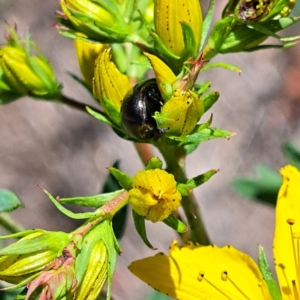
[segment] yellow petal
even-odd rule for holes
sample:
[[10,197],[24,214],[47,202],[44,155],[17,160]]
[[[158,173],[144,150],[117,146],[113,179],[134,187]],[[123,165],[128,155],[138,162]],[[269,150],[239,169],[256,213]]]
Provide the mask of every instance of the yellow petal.
[[124,75],[118,70],[116,66],[111,60],[110,49],[106,49],[105,51],[100,54],[96,61],[95,70],[95,75],[93,85],[93,91],[95,98],[99,99],[104,109],[106,109],[104,102],[104,98],[110,101],[114,105],[117,110],[120,110],[122,102],[124,98],[127,93],[131,92],[132,88],[129,81],[128,77]]
[[148,53],[144,53],[144,54],[149,60],[151,64],[155,74],[156,79],[160,92],[164,99],[165,99],[166,89],[166,84],[172,85],[175,81],[176,77],[172,70],[161,60],[156,56]]
[[82,74],[86,83],[89,87],[92,87],[92,82],[94,75],[94,71],[95,61],[99,54],[109,47],[107,44],[93,43],[88,42],[80,39],[75,39],[75,46],[78,60]]
[[158,35],[170,52],[174,54],[179,56],[183,53],[184,49],[184,43],[181,25],[182,21],[188,23],[191,27],[193,31],[195,39],[196,45],[196,52],[200,45],[201,38],[202,24],[202,13],[200,5],[199,0],[188,0],[190,1],[182,0],[154,0],[154,12],[155,30]]
[[257,266],[253,260],[247,255],[230,246],[219,248],[215,246],[198,246],[191,243],[183,247],[179,247],[175,240],[170,249],[169,257],[161,253],[154,256],[133,262],[129,267],[130,271],[148,284],[159,291],[168,295],[173,298],[184,300],[197,300],[201,299],[218,300],[227,299],[242,300],[249,299],[254,300],[267,299],[271,299],[268,289]]
[[[299,244],[300,234],[300,172],[294,166],[285,166],[281,171],[283,182],[279,191],[276,209],[276,220],[274,240],[274,250],[275,266],[283,299],[299,299],[294,296],[294,293],[297,293],[299,298],[300,270],[299,262],[300,254]],[[295,282],[293,287],[293,281]]]

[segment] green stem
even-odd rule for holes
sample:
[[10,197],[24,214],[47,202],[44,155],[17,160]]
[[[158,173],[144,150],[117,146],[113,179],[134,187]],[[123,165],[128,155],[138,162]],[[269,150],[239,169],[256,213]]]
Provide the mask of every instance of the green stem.
[[61,99],[60,97],[58,104],[59,103],[65,104],[80,111],[87,113],[86,107],[88,107],[95,111],[95,112],[99,113],[103,115],[105,115],[103,112],[96,108],[81,102],[79,102],[68,97],[64,95],[61,95]]
[[[190,232],[190,239],[194,242],[196,242],[202,245],[209,245],[210,241],[203,222],[200,209],[194,196],[191,194],[190,196],[186,196],[182,197],[182,206],[189,226]],[[167,171],[174,175],[177,182],[186,182],[187,178],[185,171],[185,158],[186,156],[183,147],[169,146],[163,141],[157,142],[157,146],[161,152],[166,162],[167,166]]]
[[23,227],[14,221],[10,216],[11,215],[5,214],[1,214],[0,217],[0,225],[5,228],[8,232],[13,233],[17,233],[25,230],[24,227]]

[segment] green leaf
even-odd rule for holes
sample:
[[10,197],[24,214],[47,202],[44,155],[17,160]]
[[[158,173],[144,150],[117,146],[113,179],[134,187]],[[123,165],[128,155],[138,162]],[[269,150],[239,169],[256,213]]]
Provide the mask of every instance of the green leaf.
[[[118,240],[122,238],[123,234],[124,235],[128,212],[128,205],[124,205],[114,216],[112,222],[113,230],[115,235]],[[111,173],[109,173],[104,184],[103,188],[102,193],[105,193],[115,191],[120,189],[120,186],[118,182],[114,176],[113,177]],[[118,168],[119,166],[119,160],[117,160],[113,165],[113,167]]]
[[212,115],[211,115],[208,121],[205,123],[200,124],[196,126],[196,133],[191,134],[186,136],[183,138],[179,138],[173,137],[174,140],[179,140],[179,145],[184,146],[184,148],[187,154],[189,154],[195,150],[196,150],[200,143],[210,140],[218,138],[224,138],[228,139],[236,134],[222,129],[209,127],[212,121]]
[[240,178],[233,180],[231,184],[231,188],[238,194],[244,197],[256,200],[274,206],[276,205],[277,197],[278,192],[281,185],[282,181],[280,174],[260,164],[257,168],[257,179],[247,179]]
[[42,188],[45,193],[58,210],[67,216],[74,219],[87,219],[91,217],[99,217],[104,214],[100,211],[91,212],[79,213],[74,213],[71,211],[62,206],[60,202],[53,197],[48,191],[43,188]]
[[207,81],[203,83],[196,82],[194,86],[196,92],[198,96],[202,96],[204,93],[208,91],[208,90],[211,86],[211,81]]
[[202,97],[202,98],[204,109],[205,112],[209,110],[217,101],[220,95],[218,91],[213,91]]
[[80,206],[96,207],[100,207],[102,206],[114,198],[122,192],[125,190],[119,190],[114,192],[109,193],[105,193],[91,196],[81,197],[63,198],[59,198],[57,201],[62,204],[72,204]]
[[184,43],[184,52],[182,56],[182,57],[187,58],[196,56],[198,52],[198,50],[196,46],[196,43],[194,34],[193,30],[189,24],[185,22],[182,22],[181,25]]
[[158,169],[162,169],[163,164],[161,160],[157,157],[152,157],[154,158],[151,158],[146,167],[145,170]]
[[123,188],[128,191],[129,190],[131,189],[132,185],[132,178],[125,173],[113,167],[109,167],[108,169],[112,175],[116,178],[118,182],[121,186]]
[[203,130],[202,128],[200,132],[193,133],[193,134],[181,137],[174,136],[168,138],[175,140],[179,142],[179,146],[183,146],[183,145],[199,143],[213,139],[218,138],[224,138],[228,139],[236,134],[233,133],[219,128],[208,127],[210,128],[204,128]]
[[20,207],[24,207],[24,206],[20,201],[16,195],[12,192],[8,190],[4,189],[0,189],[0,213],[6,212],[10,212],[15,210],[19,208]]
[[221,68],[236,72],[240,74],[241,73],[241,69],[238,67],[227,63],[218,62],[214,63],[207,64],[203,67],[201,68],[200,73],[207,70],[214,68]]
[[[78,83],[81,85],[93,96],[93,94],[91,88],[87,85],[85,81],[77,76],[77,75],[70,72],[67,72],[67,74],[71,77]],[[97,103],[99,105],[98,99],[97,101],[94,97],[93,98]]]
[[282,145],[282,149],[283,153],[287,160],[289,164],[296,166],[300,171],[300,152],[291,142],[287,142]]
[[88,113],[96,119],[110,126],[114,127],[114,124],[106,117],[104,113],[102,114],[99,113],[90,108],[91,107],[86,106],[86,109]]
[[[55,249],[54,250],[60,251],[70,242],[70,238],[68,234],[64,232],[60,231],[56,232],[54,231],[50,232],[45,231],[42,234],[37,236],[26,239],[20,240],[15,243],[13,243],[4,248],[0,249],[0,255],[18,255],[29,254],[38,251]],[[33,234],[41,230],[33,230]],[[4,236],[5,239],[8,236]]]
[[183,183],[179,183],[178,185],[177,183],[177,189],[182,196],[190,196],[191,192],[191,190],[187,185]]
[[193,189],[201,185],[207,181],[220,170],[215,170],[213,169],[203,174],[197,176],[193,178],[187,180],[186,185],[191,189]]
[[264,249],[260,244],[259,247],[259,252],[258,263],[261,274],[262,272],[263,277],[266,282],[271,295],[271,298],[274,300],[281,300],[282,298],[280,292],[276,283],[276,281],[273,276],[272,271],[271,271],[265,255]]
[[188,229],[188,227],[181,221],[172,215],[170,215],[170,216],[162,221],[168,226],[180,233],[183,233],[187,231]]
[[146,245],[151,249],[155,250],[155,249],[149,241],[147,237],[145,223],[145,218],[139,215],[133,210],[132,209],[132,213],[135,227],[139,235]]
[[200,52],[202,51],[206,43],[213,20],[213,16],[215,7],[215,0],[210,0],[210,2],[208,10],[203,22],[202,34],[200,46]]

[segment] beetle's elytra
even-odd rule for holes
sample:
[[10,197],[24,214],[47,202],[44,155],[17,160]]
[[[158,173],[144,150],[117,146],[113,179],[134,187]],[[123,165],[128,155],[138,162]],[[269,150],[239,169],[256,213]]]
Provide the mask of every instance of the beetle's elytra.
[[127,96],[123,101],[121,109],[121,117],[123,126],[127,133],[133,138],[140,140],[144,140],[157,139],[163,134],[164,130],[158,129],[155,119],[153,117],[156,112],[160,112],[163,105],[163,101],[155,79],[149,79],[138,84],[133,88],[133,93]]

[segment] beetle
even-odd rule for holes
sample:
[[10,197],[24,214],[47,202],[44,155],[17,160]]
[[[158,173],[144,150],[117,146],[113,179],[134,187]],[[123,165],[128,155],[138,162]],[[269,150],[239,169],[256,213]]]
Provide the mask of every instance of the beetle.
[[125,130],[129,135],[131,137],[135,139],[144,141],[152,139],[157,140],[166,131],[162,129],[158,129],[154,116],[155,112],[160,112],[164,102],[161,95],[157,84],[155,79],[149,79],[144,81],[137,84],[134,88],[132,94],[125,96],[121,108],[121,116],[122,124]]

